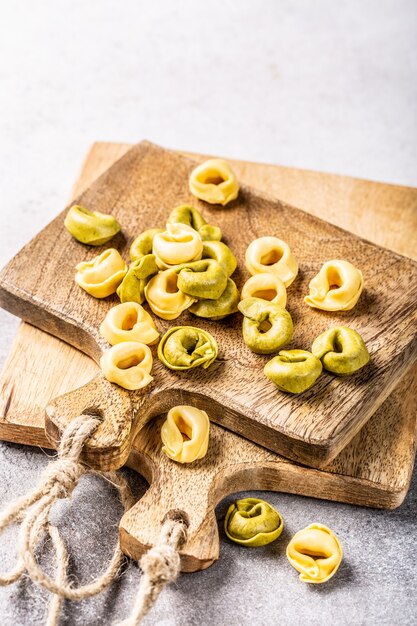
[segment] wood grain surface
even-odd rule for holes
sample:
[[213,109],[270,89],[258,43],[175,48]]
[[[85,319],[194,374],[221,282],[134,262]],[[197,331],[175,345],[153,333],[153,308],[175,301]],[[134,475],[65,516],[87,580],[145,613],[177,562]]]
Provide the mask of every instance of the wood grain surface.
[[[182,569],[188,571],[205,568],[217,558],[219,547],[214,507],[222,496],[243,489],[270,489],[382,508],[394,508],[402,502],[409,485],[415,452],[417,372],[414,367],[364,427],[323,472],[297,465],[213,424],[208,455],[201,462],[185,467],[172,462],[160,452],[160,418],[152,421],[139,433],[127,464],[143,474],[151,484],[148,492],[122,520],[120,526],[121,540],[124,552],[136,557],[154,542],[159,527],[158,523],[169,510],[184,510],[190,522],[189,539],[182,552]],[[44,429],[44,407],[53,398],[87,383],[98,371],[97,364],[82,353],[59,340],[22,322],[0,379],[0,439],[33,445],[49,446]],[[88,156],[74,191],[74,196],[127,150],[127,146],[112,144],[96,144]],[[356,181],[366,193],[369,210],[374,214],[380,210],[381,198],[394,208],[401,209],[404,187],[398,195],[394,186]],[[259,186],[272,187],[284,168],[266,166],[264,174],[261,165],[235,162],[234,167],[242,179],[252,175]],[[288,186],[281,186],[286,198],[299,191],[305,173],[299,170],[290,170],[292,177],[283,176]],[[324,210],[330,212],[334,205],[333,177],[329,177],[331,194],[326,195],[325,175],[320,180]],[[388,221],[378,235],[381,244],[390,245],[394,231],[391,227],[383,204]],[[342,177],[336,188],[351,188],[355,197],[355,180]],[[417,208],[417,190],[408,189],[407,205]],[[405,252],[413,247],[408,237],[402,237]],[[306,184],[309,199],[312,189]],[[311,173],[305,172],[306,180]]]
[[[289,396],[277,390],[263,374],[263,366],[269,357],[255,355],[244,344],[241,333],[241,317],[238,313],[219,323],[196,318],[187,312],[172,323],[157,319],[158,329],[163,332],[175,323],[197,325],[214,334],[220,347],[219,357],[209,369],[175,373],[166,369],[156,358],[154,368],[155,383],[144,400],[144,394],[130,393],[132,424],[118,432],[101,467],[111,462],[122,464],[135,435],[148,419],[166,409],[167,402],[188,402],[204,408],[209,406],[213,420],[291,459],[316,467],[322,467],[335,457],[359,430],[393,389],[415,358],[417,349],[415,326],[416,316],[417,265],[410,260],[369,243],[293,207],[243,186],[237,200],[224,209],[205,205],[190,195],[187,183],[194,162],[144,141],[130,150],[78,198],[77,202],[92,210],[114,213],[122,225],[124,234],[111,241],[127,257],[129,245],[135,236],[146,228],[163,225],[171,208],[183,202],[198,204],[209,222],[219,224],[240,265],[235,275],[239,288],[247,277],[243,262],[245,250],[252,239],[273,233],[288,242],[300,262],[300,274],[288,292],[288,307],[295,324],[294,338],[289,347],[309,348],[315,337],[330,326],[340,324],[352,326],[362,334],[371,354],[371,363],[353,377],[342,379],[324,373],[312,389],[299,396]],[[77,243],[64,228],[62,213],[11,260],[0,275],[0,304],[41,328],[69,342],[97,360],[107,344],[99,335],[98,327],[106,312],[117,299],[96,300],[83,291],[73,281],[74,264],[97,255],[97,249],[91,250]],[[349,260],[363,271],[366,288],[355,310],[337,314],[311,310],[303,301],[310,280],[326,260],[337,257]],[[61,429],[73,416],[70,403],[66,401],[66,409],[47,430]],[[82,392],[88,407],[95,403],[86,395],[90,389],[97,400],[93,386]],[[49,414],[51,420],[58,416],[52,410]]]

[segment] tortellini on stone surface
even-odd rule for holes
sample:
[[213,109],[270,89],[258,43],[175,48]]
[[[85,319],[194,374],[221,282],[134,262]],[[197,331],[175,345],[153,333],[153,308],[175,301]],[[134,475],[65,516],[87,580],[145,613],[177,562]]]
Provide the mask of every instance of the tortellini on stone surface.
[[107,380],[129,390],[138,390],[148,385],[154,379],[150,374],[152,369],[153,361],[151,350],[148,346],[142,343],[130,341],[116,344],[104,352],[100,360],[100,365],[103,373]]
[[242,330],[243,328],[243,337],[246,344],[252,351],[258,354],[269,354],[277,351],[291,341],[293,333],[293,326],[292,319],[287,310],[280,306],[259,298],[252,297],[241,301],[238,306],[240,311],[244,316]]
[[363,367],[369,362],[370,356],[366,346],[362,338],[358,332],[348,327],[334,327],[324,332],[315,339],[312,345],[312,352],[316,357],[320,359],[325,369],[337,375],[347,375],[352,374]]
[[285,285],[281,279],[275,274],[268,272],[263,273],[253,274],[245,283],[242,289],[241,296],[242,300],[251,297],[260,298],[271,302],[285,308],[287,301],[287,294]]
[[198,209],[190,205],[182,205],[173,209],[170,214],[167,223],[184,223],[198,231],[203,242],[206,241],[221,241],[222,233],[220,228],[216,226],[208,224]]
[[180,463],[191,463],[204,457],[207,452],[209,441],[210,421],[206,412],[195,407],[184,405],[174,407],[167,413],[167,418],[161,429],[161,436],[163,444],[163,452],[172,459]]
[[279,512],[266,501],[256,498],[244,498],[231,504],[226,514],[224,525],[226,535],[233,541],[241,545],[252,547],[257,547],[266,545],[274,541],[281,535],[284,525],[283,519]]
[[192,171],[189,180],[189,187],[192,194],[198,198],[210,204],[220,204],[224,206],[233,200],[237,198],[239,191],[239,185],[236,177],[231,167],[225,160],[219,159],[208,159]]
[[202,259],[210,258],[213,259],[219,263],[228,277],[232,275],[236,269],[237,265],[237,260],[233,253],[227,245],[220,241],[207,241],[203,243],[203,250]]
[[117,289],[117,294],[122,302],[135,302],[142,304],[145,299],[145,287],[151,276],[158,274],[158,268],[153,254],[148,254],[139,258],[131,263],[127,272],[121,283]]
[[75,280],[79,286],[83,288],[89,294],[97,298],[104,298],[114,293],[124,277],[127,271],[127,267],[119,252],[113,248],[109,248],[99,255],[90,261],[80,262],[76,267],[77,272],[75,276]]
[[245,256],[245,264],[248,270],[252,275],[267,272],[277,275],[287,287],[294,281],[298,273],[298,263],[288,244],[277,237],[271,236],[265,236],[252,241],[247,248]]
[[321,361],[310,352],[303,350],[293,349],[295,350],[283,350],[266,364],[264,368],[264,373],[280,390],[291,393],[296,394],[304,392],[312,386],[320,375],[322,371],[322,366]]
[[343,555],[342,547],[338,538],[329,528],[321,524],[314,523],[296,533],[287,546],[287,557],[290,563],[300,574],[299,578],[302,582],[311,583],[323,583],[329,580],[336,572],[340,565]]
[[167,320],[172,320],[177,318],[182,312],[190,307],[196,300],[196,299],[182,292],[178,286],[178,275],[176,269],[168,269],[157,274],[150,279],[145,288],[145,297],[152,311],[161,318]]
[[236,285],[232,279],[228,277],[226,287],[221,296],[217,300],[207,299],[200,299],[189,307],[190,312],[199,317],[214,320],[219,320],[224,318],[229,315],[238,311],[238,305],[240,298],[239,292]]
[[227,276],[222,267],[218,262],[213,259],[202,259],[202,260],[180,265],[176,268],[178,275],[178,287],[183,293],[196,298],[200,298],[216,300],[220,297],[226,288],[227,284]]
[[152,253],[153,243],[154,238],[156,234],[159,234],[165,232],[160,228],[150,228],[143,232],[138,236],[134,240],[130,247],[130,257],[133,262],[143,257]]
[[158,356],[161,362],[169,368],[173,370],[186,370],[198,367],[206,368],[210,366],[216,358],[218,353],[218,347],[215,338],[208,332],[198,328],[190,326],[180,326],[169,329],[162,338],[158,346]]
[[149,345],[156,343],[158,341],[159,335],[151,315],[139,304],[135,302],[127,302],[112,307],[108,312],[100,327],[100,334],[112,345],[128,341],[134,341]]
[[305,302],[311,307],[329,311],[340,311],[352,309],[356,304],[362,292],[364,284],[362,272],[349,262],[344,260],[333,260],[325,262],[318,274],[309,282],[309,295],[304,298]]
[[93,246],[99,246],[104,244],[111,240],[120,230],[120,225],[113,216],[96,211],[91,211],[79,205],[74,205],[68,211],[64,221],[64,225],[73,237],[81,243]]
[[176,223],[168,223],[165,232],[154,234],[152,251],[155,256],[157,265],[161,269],[167,269],[183,263],[193,262],[201,259],[203,248],[203,244],[200,236],[196,230],[186,224]]

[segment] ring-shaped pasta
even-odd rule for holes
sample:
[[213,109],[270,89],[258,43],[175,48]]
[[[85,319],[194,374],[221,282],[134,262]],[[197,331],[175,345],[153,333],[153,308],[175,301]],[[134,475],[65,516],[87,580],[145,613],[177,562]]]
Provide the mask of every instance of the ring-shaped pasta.
[[287,294],[285,284],[276,274],[266,273],[253,274],[245,283],[242,289],[241,296],[242,300],[247,298],[254,297],[266,300],[285,308],[287,301]]
[[362,292],[364,284],[362,272],[349,262],[344,260],[333,260],[325,262],[318,274],[309,282],[309,295],[303,299],[310,307],[328,311],[333,311],[350,310],[355,306]]
[[161,318],[167,320],[173,320],[180,316],[182,312],[190,307],[196,300],[196,299],[187,295],[180,290],[178,286],[178,275],[175,269],[168,269],[157,274],[150,279],[145,288],[145,297],[152,311]]
[[266,364],[264,368],[264,374],[282,391],[295,394],[302,393],[311,387],[320,375],[322,371],[322,365],[320,360],[310,352],[303,350],[293,349],[295,350],[283,350]]
[[239,185],[236,176],[228,163],[221,159],[208,159],[192,171],[189,180],[189,187],[192,194],[198,198],[210,204],[219,204],[224,206],[233,200],[237,198],[239,191]]
[[77,272],[75,276],[76,283],[91,295],[97,298],[104,298],[114,293],[124,277],[127,271],[127,267],[119,252],[113,248],[109,248],[102,253],[91,260],[78,263],[76,267]]
[[127,302],[136,302],[141,305],[145,299],[144,289],[151,276],[152,276],[158,273],[158,268],[153,254],[148,254],[132,262],[123,280],[117,289],[117,293],[122,303]]
[[236,285],[232,279],[228,278],[225,290],[217,300],[209,299],[200,299],[189,307],[189,311],[195,315],[206,319],[219,320],[238,311],[238,305],[240,298],[239,292]]
[[137,342],[123,342],[115,345],[104,352],[100,360],[100,364],[103,374],[107,380],[129,390],[137,390],[145,387],[154,379],[150,374],[153,362],[151,350],[147,345]]
[[198,328],[190,326],[180,326],[169,329],[162,338],[158,346],[158,356],[162,363],[172,370],[186,370],[197,367],[201,367],[205,369],[211,365],[216,358],[218,353],[218,347],[215,338],[208,332]]
[[80,242],[92,246],[99,246],[104,244],[111,240],[120,230],[120,225],[113,216],[96,211],[92,212],[82,206],[74,205],[69,209],[65,218],[64,225],[73,237]]
[[266,545],[276,540],[281,534],[284,527],[283,519],[279,512],[266,501],[256,498],[244,498],[231,504],[226,514],[224,525],[225,532],[229,539],[241,545],[252,547],[258,547]]
[[237,265],[237,261],[235,256],[227,245],[220,241],[205,241],[203,244],[203,250],[202,259],[211,258],[218,262],[222,267],[228,277],[232,275],[236,269]]
[[208,224],[199,211],[194,207],[190,205],[182,205],[173,209],[170,214],[167,223],[183,223],[195,229],[200,235],[202,241],[221,241],[222,233],[220,228],[216,226]]
[[164,232],[162,228],[152,228],[143,232],[138,236],[134,240],[130,247],[130,257],[133,262],[140,259],[143,257],[152,253],[153,241],[155,235]]
[[245,264],[248,270],[252,275],[267,272],[275,274],[282,280],[287,288],[294,280],[298,273],[298,263],[288,244],[279,238],[272,236],[265,236],[252,241],[247,248],[245,256]]
[[196,230],[186,224],[176,223],[172,223],[166,225],[166,230],[155,235],[153,241],[153,253],[155,256],[157,265],[161,269],[168,269],[181,264],[194,261],[201,259],[203,248],[203,244],[200,236]]
[[293,325],[291,316],[287,310],[280,306],[259,298],[247,298],[239,303],[238,308],[244,316],[242,328],[243,332],[243,338],[247,346],[254,352],[258,354],[269,354],[279,350],[291,341],[293,333]]
[[362,338],[358,332],[348,327],[334,327],[326,331],[317,337],[313,342],[311,351],[317,358],[321,360],[324,369],[338,375],[349,375],[359,370],[369,362],[370,356],[366,346]]
[[218,262],[213,259],[201,259],[201,260],[180,265],[176,269],[178,276],[178,287],[184,293],[195,298],[200,298],[216,300],[220,297],[226,288],[227,284],[227,276],[222,267]]
[[161,437],[163,444],[162,450],[168,457],[177,462],[182,463],[190,463],[203,458],[207,452],[209,440],[210,425],[210,421],[206,412],[197,408],[186,405],[174,406],[168,413],[166,420],[162,426],[161,431]]
[[112,345],[128,341],[134,341],[149,345],[155,344],[158,340],[159,334],[155,327],[154,321],[148,312],[139,304],[135,302],[127,302],[114,306],[109,310],[100,327],[100,334]]
[[329,528],[321,524],[314,523],[296,533],[289,543],[286,551],[287,557],[290,563],[300,574],[299,578],[302,582],[319,584],[328,581],[336,572],[340,565],[343,555],[342,547],[338,538]]

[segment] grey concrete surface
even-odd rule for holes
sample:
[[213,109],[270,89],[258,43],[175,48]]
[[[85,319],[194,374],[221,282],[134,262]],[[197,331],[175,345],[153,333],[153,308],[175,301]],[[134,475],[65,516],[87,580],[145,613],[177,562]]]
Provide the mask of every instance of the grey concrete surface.
[[[1,2],[0,37],[0,262],[1,266],[65,205],[73,178],[89,145],[95,140],[134,141],[147,138],[167,146],[327,171],[417,186],[417,4],[412,0],[320,0],[313,2],[294,0],[175,2],[49,0]],[[416,478],[403,506],[390,513],[278,494],[263,495],[281,510],[286,522],[285,536],[270,547],[250,551],[231,544],[221,532],[221,559],[206,572],[184,576],[163,595],[145,623],[168,626],[276,624],[405,625],[416,624],[416,510],[417,486]],[[91,477],[78,488],[71,503],[62,503],[53,511],[73,552],[72,578],[85,583],[104,566],[112,547],[121,510],[110,487]],[[340,535],[346,557],[336,578],[321,588],[302,585],[285,558],[285,544],[293,533],[315,519],[330,526]],[[130,564],[111,591],[81,604],[65,603],[62,625],[111,624],[128,613],[141,573]],[[33,487],[50,453],[2,443],[0,466],[0,499],[3,503]],[[25,582],[0,590],[0,623],[5,626],[30,626],[45,623],[46,597],[37,587]],[[18,320],[0,311],[0,364],[4,363]],[[9,531],[0,542],[0,565],[3,571],[12,561],[15,531]],[[146,483],[129,473],[139,496]],[[229,499],[218,506],[219,520],[224,516]],[[49,547],[44,546],[42,558],[47,560]]]

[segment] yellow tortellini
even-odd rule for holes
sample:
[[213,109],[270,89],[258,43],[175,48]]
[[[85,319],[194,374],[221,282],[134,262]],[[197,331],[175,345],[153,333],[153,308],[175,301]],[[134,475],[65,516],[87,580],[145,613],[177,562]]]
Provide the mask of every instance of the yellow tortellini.
[[190,463],[203,458],[207,452],[209,440],[210,423],[209,418],[206,412],[191,406],[184,405],[174,407],[168,412],[166,420],[162,426],[161,431],[161,435],[163,446],[162,450],[170,458],[180,463]]
[[178,275],[175,269],[168,269],[157,274],[150,279],[145,288],[145,297],[152,311],[161,318],[167,320],[172,320],[177,318],[182,312],[190,307],[196,300],[196,299],[180,291],[178,287]]
[[158,341],[159,335],[152,318],[148,312],[139,304],[135,302],[127,302],[115,306],[110,309],[100,327],[100,334],[112,345],[128,341],[134,341],[149,345],[156,343]]
[[285,308],[287,301],[287,295],[286,288],[282,280],[275,274],[264,272],[266,273],[253,274],[245,283],[242,289],[241,296],[242,300],[250,297],[254,297],[266,300]]
[[173,370],[188,370],[197,367],[201,367],[205,369],[211,365],[217,357],[218,351],[217,343],[214,337],[208,332],[198,328],[190,326],[180,326],[169,329],[162,338],[158,346],[158,357],[164,365]]
[[245,258],[245,264],[248,270],[252,275],[267,272],[277,275],[287,287],[294,281],[298,273],[298,263],[288,244],[276,237],[270,236],[263,236],[251,242],[246,251]]
[[323,583],[329,580],[336,572],[342,560],[343,553],[341,545],[336,535],[328,528],[322,524],[314,523],[304,529],[296,533],[287,546],[287,557],[290,563],[300,574],[300,580],[307,583]]
[[120,225],[113,216],[96,211],[92,212],[82,206],[74,205],[69,209],[65,219],[64,224],[67,229],[75,239],[82,243],[93,246],[99,246],[105,244],[117,234],[120,230]]
[[76,267],[77,272],[75,276],[75,280],[79,286],[83,288],[89,294],[97,298],[104,298],[114,293],[124,277],[127,271],[127,267],[119,252],[113,248],[109,248],[99,255],[90,261],[80,262]]
[[190,205],[182,205],[173,209],[171,212],[167,223],[183,223],[195,229],[200,235],[202,241],[220,241],[222,236],[221,229],[218,227],[207,223],[199,211],[194,207]]
[[266,501],[256,498],[244,498],[231,504],[226,514],[224,525],[226,535],[233,541],[238,544],[250,547],[258,547],[266,545],[274,541],[281,535],[284,525],[283,519],[279,512]]
[[153,379],[150,373],[152,369],[153,360],[151,351],[149,347],[143,343],[130,341],[119,343],[104,352],[100,360],[100,365],[103,373],[107,380],[129,390],[137,390],[143,388],[149,384]]
[[203,244],[200,236],[196,230],[186,224],[176,223],[168,223],[164,232],[155,234],[153,241],[153,252],[157,264],[160,269],[168,269],[180,264],[200,260],[203,250]]
[[362,272],[347,261],[343,260],[331,260],[324,264],[317,275],[309,282],[309,295],[304,298],[305,302],[311,307],[329,311],[339,311],[352,309],[356,304],[362,292],[364,284]]
[[189,187],[192,194],[198,198],[212,204],[218,204],[225,205],[237,198],[239,191],[239,185],[236,176],[228,163],[221,159],[208,159],[192,171],[189,180]]

